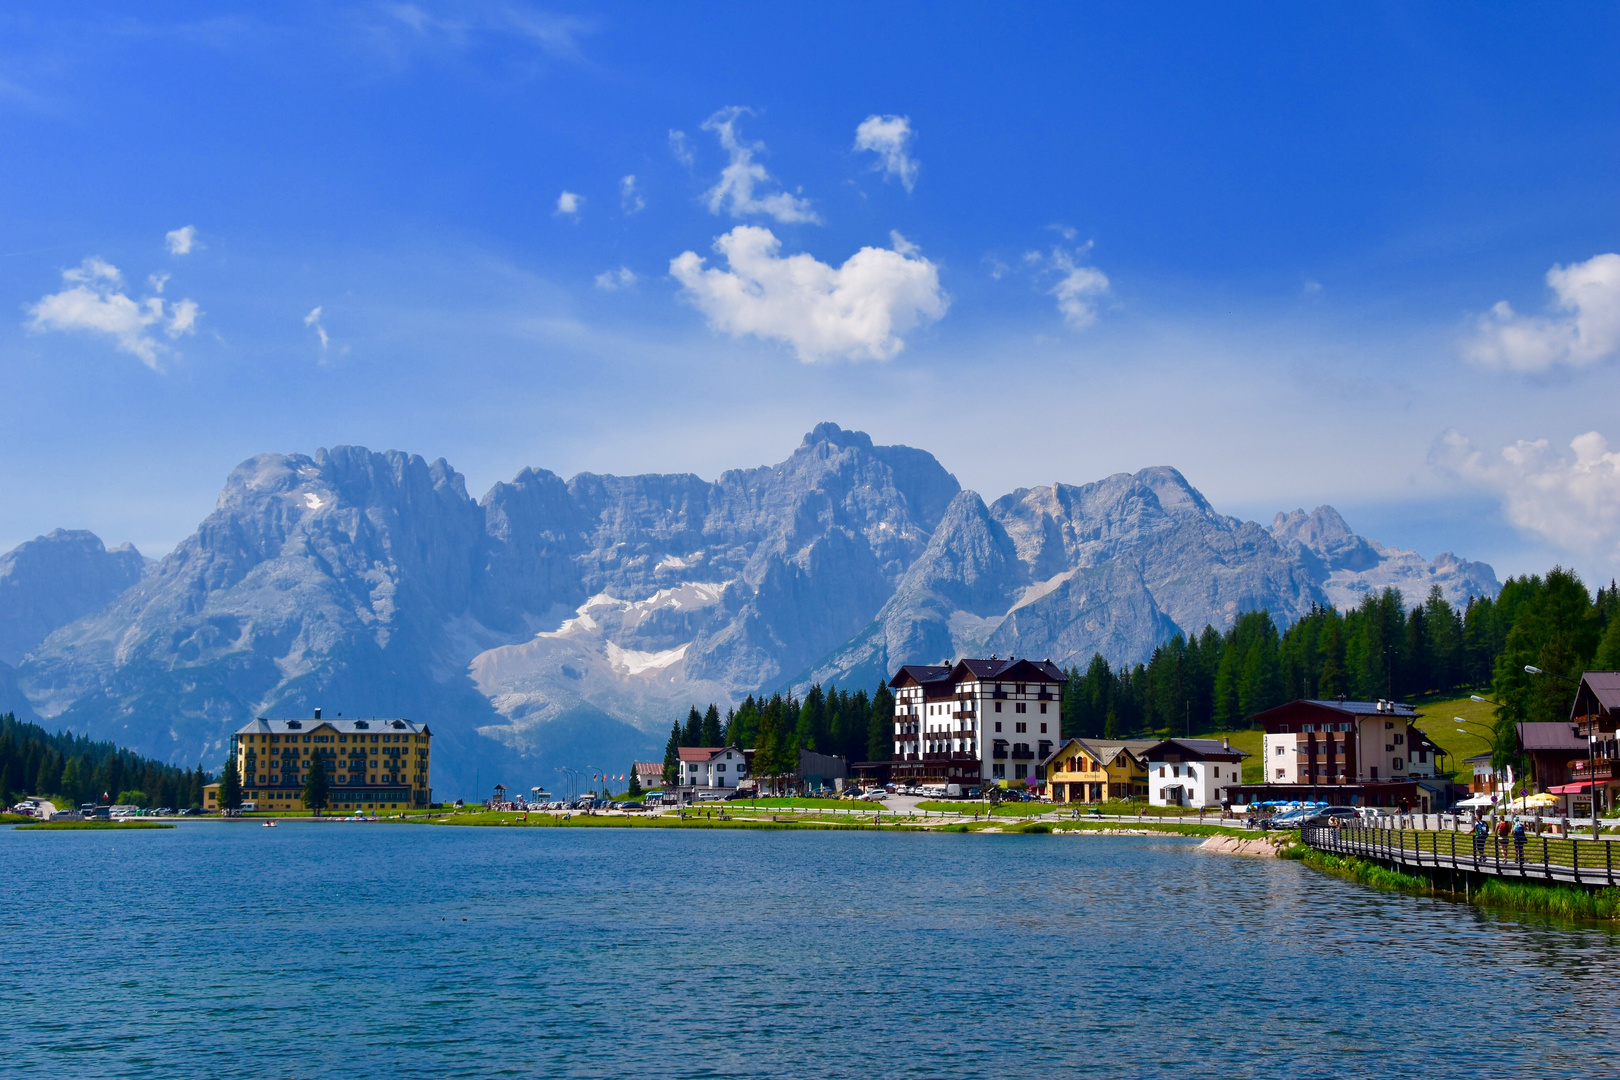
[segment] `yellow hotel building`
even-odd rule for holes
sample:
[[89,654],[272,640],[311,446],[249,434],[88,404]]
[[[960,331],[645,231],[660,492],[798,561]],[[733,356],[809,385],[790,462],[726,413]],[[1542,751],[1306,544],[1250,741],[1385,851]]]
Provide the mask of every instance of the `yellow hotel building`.
[[1071,738],[1063,742],[1045,763],[1045,778],[1053,803],[1097,803],[1109,800],[1148,797],[1147,765],[1140,755],[1157,743],[1153,740],[1112,740]]
[[[328,811],[420,809],[431,804],[430,767],[431,732],[425,724],[403,719],[322,719],[319,708],[311,719],[255,719],[234,733],[232,752],[236,760],[244,802],[256,803],[258,810],[290,810],[302,807],[301,796],[312,760],[318,755],[324,762],[329,789]],[[204,807],[217,809],[217,785],[211,785]]]

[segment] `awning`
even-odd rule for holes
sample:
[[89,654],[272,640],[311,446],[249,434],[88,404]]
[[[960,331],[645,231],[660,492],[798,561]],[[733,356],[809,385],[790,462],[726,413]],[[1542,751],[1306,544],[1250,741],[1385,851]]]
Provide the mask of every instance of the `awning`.
[[1548,789],[1548,793],[1558,795],[1575,794],[1589,789],[1593,781],[1579,781],[1552,787]]

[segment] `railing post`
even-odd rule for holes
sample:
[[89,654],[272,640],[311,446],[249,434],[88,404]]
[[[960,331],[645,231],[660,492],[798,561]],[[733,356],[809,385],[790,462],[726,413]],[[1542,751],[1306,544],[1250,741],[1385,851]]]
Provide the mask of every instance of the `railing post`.
[[1579,843],[1572,836],[1570,840],[1572,851],[1572,866],[1574,879],[1576,884],[1580,884],[1581,882],[1579,863]]
[[1543,861],[1544,877],[1550,877],[1550,873],[1548,863],[1548,841],[1544,834],[1541,838],[1541,844],[1543,851]]

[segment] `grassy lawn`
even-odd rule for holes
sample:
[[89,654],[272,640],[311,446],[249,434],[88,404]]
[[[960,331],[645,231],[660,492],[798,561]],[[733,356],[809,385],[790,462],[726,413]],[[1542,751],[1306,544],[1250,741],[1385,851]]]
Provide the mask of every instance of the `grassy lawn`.
[[[1415,725],[1452,757],[1444,763],[1446,768],[1458,771],[1458,781],[1466,783],[1472,778],[1471,770],[1462,765],[1464,758],[1490,751],[1489,738],[1479,730],[1493,728],[1495,707],[1488,703],[1471,701],[1467,695],[1412,702],[1413,706],[1424,715]],[[1454,716],[1473,722],[1465,726],[1455,722]]]
[[952,802],[931,800],[918,803],[916,807],[920,810],[968,815],[985,814],[988,809],[996,817],[1028,817],[1050,812],[1052,808],[1050,804],[1032,803],[1003,803],[991,809],[986,802]]
[[30,816],[6,812],[0,814],[0,824],[24,824],[33,823],[37,820]]
[[17,826],[17,831],[28,830],[71,831],[84,830],[109,830],[128,831],[150,829],[171,829],[176,827],[169,823],[134,820],[126,822],[96,821],[43,821]]
[[729,810],[743,807],[767,809],[789,808],[808,809],[839,809],[870,810],[881,807],[881,803],[849,799],[783,797],[779,798],[743,799],[722,802],[697,803],[698,808],[713,808],[723,805]]

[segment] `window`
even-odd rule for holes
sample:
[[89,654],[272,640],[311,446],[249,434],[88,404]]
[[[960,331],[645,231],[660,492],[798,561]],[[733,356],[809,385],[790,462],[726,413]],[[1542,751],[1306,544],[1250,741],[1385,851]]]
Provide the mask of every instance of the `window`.
[[1288,724],[1280,724],[1278,730],[1279,733],[1288,733],[1290,729]]
[[1219,767],[1217,766],[1213,768],[1212,774],[1214,779],[1219,779],[1220,777]]
[[996,701],[994,707],[994,711],[998,713],[1002,711],[1002,704],[1000,701]]
[[1015,779],[1022,779],[1027,778],[1028,774],[1028,766],[1021,763],[1015,765]]
[[724,763],[716,765],[716,770],[719,772],[725,772],[727,767]]
[[1040,706],[1040,712],[1044,715],[1047,711],[1047,704],[1043,702]]
[[[1047,724],[1043,722],[1040,726],[1041,733],[1047,733]],[[1044,705],[1043,710],[1044,712]]]
[[1393,767],[1394,771],[1401,771],[1403,768],[1403,760],[1398,757],[1393,759]]
[[1393,738],[1394,745],[1403,745],[1404,741],[1404,734],[1396,733]]
[[1023,722],[1015,723],[1015,733],[1025,733],[1027,730],[1027,724]]
[[992,777],[996,779],[1005,779],[1005,763],[994,763],[992,766]]
[[1161,765],[1159,769],[1159,775],[1162,779],[1166,774],[1166,770],[1165,767]]
[[1281,768],[1275,769],[1275,774],[1277,779],[1285,779],[1285,770]]
[[995,722],[994,729],[997,733],[1002,731],[1002,723],[998,721],[999,722]]
[[1276,756],[1282,756],[1286,753],[1286,749],[1285,745],[1279,743],[1276,747]]
[[1023,702],[1015,703],[1015,712],[1020,713],[1026,712],[1027,704]]
[[1301,733],[1313,733],[1316,729],[1316,724],[1306,723],[1301,726]]

